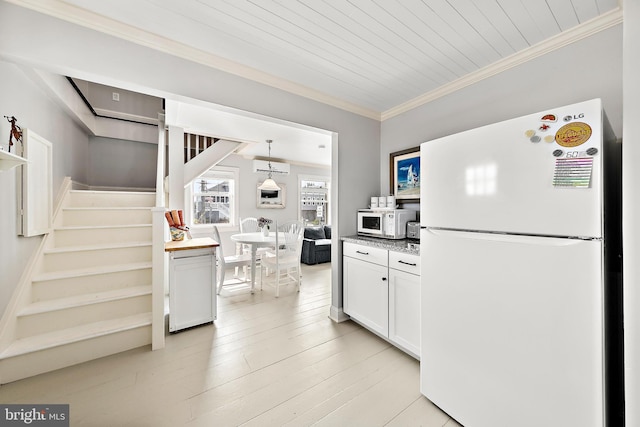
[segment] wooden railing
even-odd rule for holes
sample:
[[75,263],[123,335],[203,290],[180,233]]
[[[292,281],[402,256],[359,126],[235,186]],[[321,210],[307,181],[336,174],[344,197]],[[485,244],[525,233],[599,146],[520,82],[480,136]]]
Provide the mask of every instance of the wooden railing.
[[187,133],[184,133],[184,162],[186,163],[211,146],[216,143],[220,139],[211,137]]

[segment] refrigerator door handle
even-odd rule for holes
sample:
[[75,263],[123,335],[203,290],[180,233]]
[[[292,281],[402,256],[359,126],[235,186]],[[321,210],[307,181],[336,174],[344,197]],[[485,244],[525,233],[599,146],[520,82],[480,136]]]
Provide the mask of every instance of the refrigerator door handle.
[[548,246],[563,246],[576,245],[586,241],[597,240],[602,240],[595,238],[581,238],[569,236],[564,237],[527,235],[474,231],[442,229],[423,227],[424,231],[433,235],[445,237],[490,241]]

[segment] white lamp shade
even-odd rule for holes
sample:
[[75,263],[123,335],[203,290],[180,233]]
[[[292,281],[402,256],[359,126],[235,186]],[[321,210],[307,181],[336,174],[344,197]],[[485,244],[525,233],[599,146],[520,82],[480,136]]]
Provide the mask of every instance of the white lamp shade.
[[261,190],[270,190],[274,191],[281,190],[281,189],[272,178],[267,178],[258,188]]

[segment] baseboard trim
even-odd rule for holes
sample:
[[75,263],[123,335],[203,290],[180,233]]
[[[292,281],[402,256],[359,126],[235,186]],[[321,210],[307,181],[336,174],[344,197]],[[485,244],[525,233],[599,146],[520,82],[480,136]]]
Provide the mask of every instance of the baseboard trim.
[[341,306],[340,308],[333,306],[331,306],[330,311],[329,318],[335,322],[340,323],[351,319],[349,318],[351,317],[344,313],[343,309]]

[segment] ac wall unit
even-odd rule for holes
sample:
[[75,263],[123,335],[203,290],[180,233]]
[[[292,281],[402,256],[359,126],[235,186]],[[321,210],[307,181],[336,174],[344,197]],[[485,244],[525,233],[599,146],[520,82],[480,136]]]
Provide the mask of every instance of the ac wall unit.
[[[272,174],[286,175],[290,175],[290,165],[286,163],[272,162],[271,163],[271,170]],[[253,173],[269,173],[269,162],[261,160],[253,160]]]

